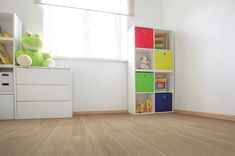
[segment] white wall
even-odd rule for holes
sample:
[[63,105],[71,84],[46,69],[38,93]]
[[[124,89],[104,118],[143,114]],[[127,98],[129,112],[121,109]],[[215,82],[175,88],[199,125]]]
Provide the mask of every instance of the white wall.
[[235,114],[235,64],[235,51],[234,47],[235,39],[235,1],[233,0],[163,0],[163,26],[166,28],[175,30],[176,36],[175,35],[176,65],[176,108],[179,109],[203,112],[217,113],[222,114]]
[[23,27],[24,31],[30,30],[30,31],[34,32],[38,32],[42,34],[43,30],[43,9],[41,6],[33,4],[35,0],[0,0],[0,12],[5,12],[16,13],[23,23]]
[[134,18],[130,18],[133,20],[129,21],[129,26],[133,24],[134,25],[146,27],[158,28],[162,26],[162,0],[134,0]]
[[109,110],[114,110],[127,109],[127,62],[100,61],[96,60],[85,60],[71,59],[67,60],[63,59],[56,59],[57,66],[64,67],[68,67],[72,68],[73,72],[73,111],[86,111]]
[[[74,82],[73,91],[73,111],[84,111],[107,110],[114,110],[127,109],[127,62],[109,61],[80,60],[79,59],[62,59],[56,60],[57,66],[63,66],[70,67],[73,71],[73,84]],[[43,10],[41,6],[33,4],[35,0],[0,0],[0,12],[15,12],[23,22],[24,30],[30,30],[33,32],[40,32],[43,36]],[[162,18],[161,13],[161,8],[160,4],[161,0],[148,0],[147,4],[145,0],[135,0],[135,17],[129,18],[129,27],[133,25],[138,25],[148,27],[160,27]]]

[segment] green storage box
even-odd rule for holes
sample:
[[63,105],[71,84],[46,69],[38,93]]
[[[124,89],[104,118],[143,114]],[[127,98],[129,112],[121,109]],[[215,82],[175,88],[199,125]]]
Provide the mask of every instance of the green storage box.
[[171,50],[156,50],[155,53],[155,69],[158,70],[173,70],[173,55]]
[[154,90],[154,74],[151,72],[136,72],[136,92],[153,92]]

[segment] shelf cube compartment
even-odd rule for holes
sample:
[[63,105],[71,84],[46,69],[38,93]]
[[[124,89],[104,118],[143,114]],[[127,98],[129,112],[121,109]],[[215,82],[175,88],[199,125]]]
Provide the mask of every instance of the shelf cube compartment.
[[154,76],[153,72],[136,72],[136,92],[153,92],[154,90]]
[[0,13],[0,24],[2,33],[6,33],[13,34],[14,32],[14,15],[10,13]]
[[135,27],[135,47],[138,48],[146,48],[153,49],[154,47],[154,30],[150,28]]
[[141,59],[141,58],[146,57],[148,58],[148,62],[147,64],[150,70],[154,69],[154,50],[138,49],[136,49],[135,58],[136,65],[135,63],[136,69],[141,69],[141,64],[143,64],[142,60]]
[[167,79],[165,78],[159,78],[155,79],[155,91],[162,92],[166,92],[167,90]]
[[156,50],[155,53],[155,69],[158,70],[172,70],[173,68],[173,54],[171,50]]
[[136,97],[136,110],[135,108],[136,113],[147,113],[154,112],[154,94],[152,93],[144,93],[138,94],[137,92]]
[[165,112],[172,111],[172,93],[155,93],[155,112]]
[[174,81],[173,74],[172,72],[170,73],[155,73],[155,92],[174,92]]
[[168,33],[158,33],[156,34],[155,35],[155,49],[168,49],[169,48],[168,43],[169,42],[168,39]]

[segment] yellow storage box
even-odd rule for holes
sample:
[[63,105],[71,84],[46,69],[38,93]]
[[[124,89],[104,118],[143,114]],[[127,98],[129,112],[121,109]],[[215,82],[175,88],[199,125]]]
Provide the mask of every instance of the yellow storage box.
[[171,50],[155,50],[155,69],[158,70],[173,70],[173,54]]

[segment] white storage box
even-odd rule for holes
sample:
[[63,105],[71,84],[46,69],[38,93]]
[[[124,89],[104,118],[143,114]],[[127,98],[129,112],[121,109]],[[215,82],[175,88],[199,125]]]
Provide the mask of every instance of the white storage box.
[[0,95],[0,120],[5,119],[14,119],[14,96],[12,95]]
[[1,70],[0,75],[0,92],[12,92],[13,90],[13,73],[11,72],[2,72]]
[[6,82],[13,82],[13,73],[11,72],[1,72],[0,70],[0,81],[1,83]]
[[1,82],[0,85],[0,92],[12,92],[13,90],[13,86],[12,82]]

